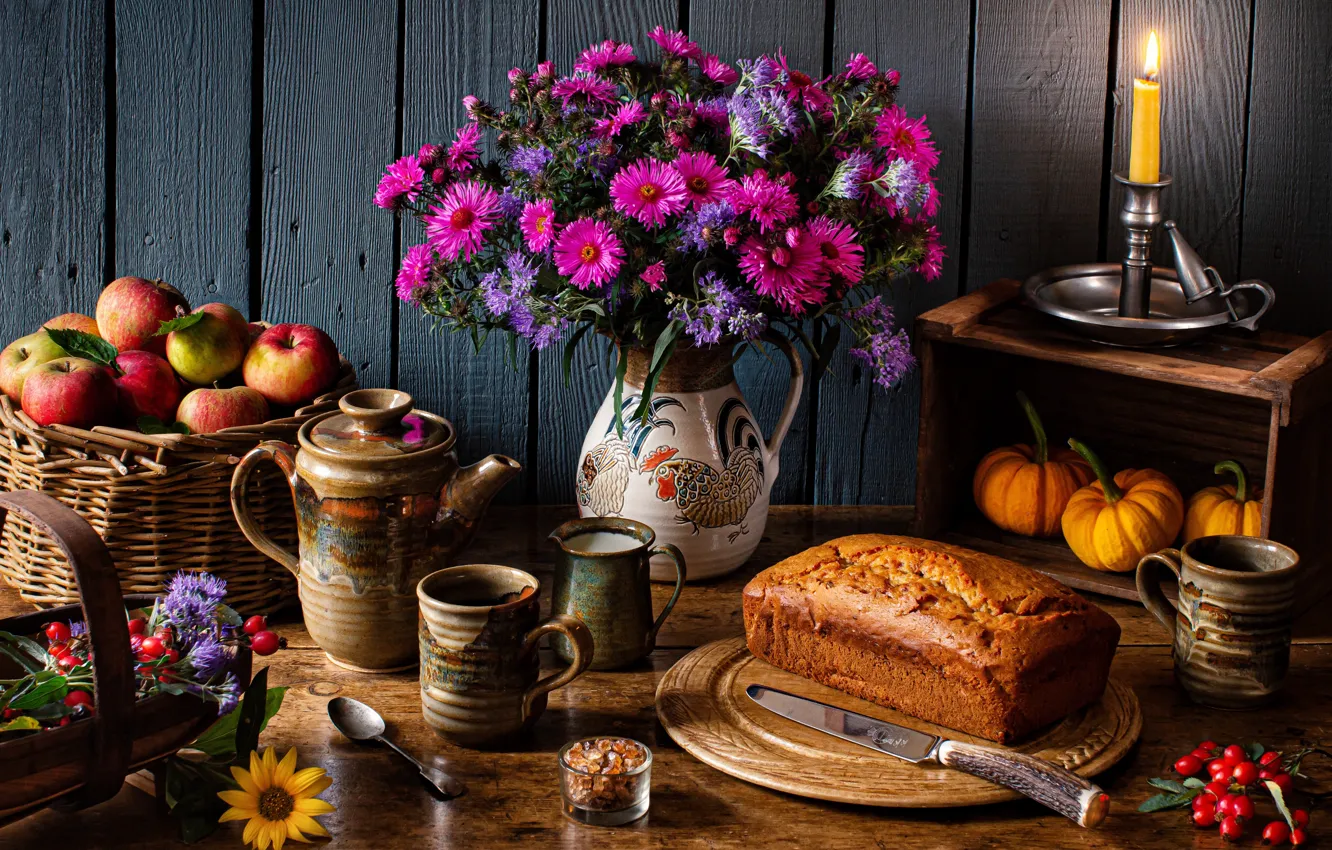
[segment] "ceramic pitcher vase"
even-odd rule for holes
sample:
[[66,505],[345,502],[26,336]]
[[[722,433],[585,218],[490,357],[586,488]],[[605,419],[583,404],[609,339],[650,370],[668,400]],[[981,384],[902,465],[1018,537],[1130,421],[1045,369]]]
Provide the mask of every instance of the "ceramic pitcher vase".
[[[657,381],[646,420],[634,417],[650,365],[650,350],[623,348],[620,356],[628,358],[622,402],[624,433],[617,433],[614,415],[615,402],[613,385],[595,416],[584,440],[576,473],[576,498],[582,516],[615,516],[636,520],[653,528],[659,543],[678,546],[689,565],[688,577],[692,582],[733,572],[751,556],[762,536],[767,518],[771,488],[779,473],[779,453],[800,399],[804,376],[802,361],[787,339],[774,337],[792,372],[783,410],[770,437],[764,437],[734,378],[732,346],[706,348],[678,347]],[[662,556],[654,556],[650,575],[653,581],[675,581],[675,567]]]

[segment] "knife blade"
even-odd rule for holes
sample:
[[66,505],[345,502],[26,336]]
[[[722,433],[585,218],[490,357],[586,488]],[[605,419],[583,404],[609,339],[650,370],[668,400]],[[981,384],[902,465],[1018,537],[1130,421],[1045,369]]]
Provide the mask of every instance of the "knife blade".
[[766,686],[751,684],[745,689],[749,698],[765,709],[800,724],[872,750],[912,763],[932,761],[1010,788],[1089,828],[1099,825],[1108,814],[1109,796],[1096,785],[1052,763],[1023,753],[946,739]]

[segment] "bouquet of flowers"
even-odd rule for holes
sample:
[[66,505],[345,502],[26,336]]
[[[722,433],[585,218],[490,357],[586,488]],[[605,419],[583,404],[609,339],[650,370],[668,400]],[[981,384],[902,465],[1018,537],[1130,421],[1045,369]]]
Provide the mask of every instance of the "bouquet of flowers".
[[[940,204],[931,173],[939,158],[924,122],[894,104],[899,77],[855,53],[841,72],[818,81],[790,67],[782,52],[729,66],[678,32],[657,28],[647,35],[657,48],[655,61],[640,59],[631,45],[608,40],[583,50],[570,75],[559,75],[551,62],[511,71],[507,109],[465,96],[468,119],[448,145],[430,144],[388,166],[373,201],[386,210],[409,213],[423,222],[425,241],[407,250],[396,282],[399,296],[456,329],[470,332],[478,348],[491,330],[503,330],[539,349],[554,344],[571,328],[565,358],[590,328],[619,344],[653,349],[652,367],[643,390],[645,404],[670,353],[681,341],[699,346],[756,341],[769,330],[800,340],[816,359],[835,345],[842,324],[855,334],[853,354],[872,368],[879,384],[890,386],[914,364],[906,337],[876,290],[909,270],[935,279],[944,254],[931,220]],[[481,162],[481,144],[492,131],[498,158]]]

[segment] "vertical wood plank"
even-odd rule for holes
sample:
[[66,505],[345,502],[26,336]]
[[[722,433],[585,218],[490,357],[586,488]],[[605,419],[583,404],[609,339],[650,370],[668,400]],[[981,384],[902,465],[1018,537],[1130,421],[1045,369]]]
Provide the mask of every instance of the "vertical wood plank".
[[207,0],[116,0],[117,90],[116,273],[161,278],[175,284],[195,305],[220,300],[247,312],[249,295],[248,217],[249,213],[252,13],[249,3],[212,3]]
[[[1239,225],[1244,136],[1244,106],[1248,73],[1250,0],[1214,0],[1205,4],[1186,0],[1121,0],[1118,53],[1116,66],[1114,150],[1110,166],[1117,171],[1127,171],[1134,77],[1140,75],[1149,32],[1156,29],[1162,50],[1162,84],[1161,169],[1174,179],[1162,198],[1166,216],[1177,221],[1186,239],[1231,283],[1238,271]],[[1112,260],[1122,259],[1124,232],[1117,218],[1123,202],[1123,188],[1112,182],[1108,212],[1107,256]],[[1173,258],[1160,243],[1154,254],[1159,265],[1174,266]]]
[[[962,188],[965,147],[971,0],[948,0],[927,6],[906,0],[838,0],[835,7],[833,71],[853,52],[866,53],[881,69],[892,68],[902,73],[898,103],[913,115],[924,114],[941,157],[935,173],[943,205],[935,220],[949,255],[940,279],[928,283],[913,275],[899,282],[884,297],[895,309],[899,324],[909,330],[917,314],[952,299],[958,290],[958,254],[962,241]],[[819,390],[817,442],[815,449],[815,502],[821,504],[906,504],[913,499],[919,398],[919,376],[914,374],[888,393],[873,384],[872,376],[848,355],[849,340],[841,341]]]
[[1332,76],[1332,5],[1322,0],[1256,0],[1248,125],[1249,129],[1243,225],[1241,276],[1262,278],[1273,284],[1278,296],[1271,324],[1312,335],[1332,327],[1332,290],[1327,273],[1332,260],[1332,172],[1328,171],[1332,158],[1332,95],[1325,81]]
[[394,251],[392,218],[370,203],[379,174],[395,153],[395,105],[396,19],[392,5],[369,0],[267,0],[265,27],[263,186],[262,316],[265,320],[306,322],[324,328],[356,367],[361,386],[387,386],[390,380]]
[[106,142],[105,86],[106,26],[103,3],[0,3],[0,152],[0,295],[6,307],[0,314],[0,336],[4,342],[35,331],[45,319],[71,309],[91,313],[104,280],[106,196],[105,154]]
[[1094,260],[1098,247],[1111,1],[1105,0],[996,0],[980,3],[977,9],[972,102],[972,159],[967,287],[971,291],[1001,277],[1023,278],[1047,266]]
[[[470,93],[501,106],[508,101],[507,71],[513,66],[535,68],[539,37],[540,0],[498,0],[486,4],[457,0],[408,0],[406,11],[403,111],[404,154],[417,150],[424,142],[447,143],[467,118],[460,99]],[[457,451],[464,464],[492,451],[512,455],[525,465],[523,476],[506,487],[497,500],[512,503],[522,501],[538,459],[528,453],[528,357],[521,352],[517,369],[507,362],[504,334],[498,334],[477,354],[468,336],[433,328],[434,320],[412,305],[400,307],[398,387],[412,394],[421,408],[439,412],[453,422],[459,433]],[[421,226],[409,218],[403,220],[401,252],[425,239]],[[465,56],[475,61],[458,61]]]
[[[534,402],[538,427],[537,448],[541,463],[537,475],[538,501],[545,503],[568,503],[574,500],[574,477],[579,450],[592,417],[608,391],[614,376],[613,359],[607,356],[603,339],[594,335],[584,337],[573,360],[569,385],[563,379],[562,346],[553,346],[538,356],[538,395]],[[569,74],[579,53],[592,42],[610,38],[631,43],[640,55],[654,56],[655,46],[645,35],[656,26],[677,27],[676,0],[549,0],[547,20],[547,54],[561,74]]]
[[[816,79],[822,75],[825,20],[825,4],[820,0],[692,0],[690,7],[690,36],[709,53],[715,53],[728,62],[783,50],[792,67],[803,70]],[[779,417],[789,386],[789,374],[779,353],[774,348],[765,353],[748,350],[736,365],[737,379],[765,434],[769,434]],[[807,380],[803,398],[780,453],[780,472],[771,492],[772,503],[799,503],[807,501],[806,486],[809,477],[808,448],[812,418],[810,384]]]

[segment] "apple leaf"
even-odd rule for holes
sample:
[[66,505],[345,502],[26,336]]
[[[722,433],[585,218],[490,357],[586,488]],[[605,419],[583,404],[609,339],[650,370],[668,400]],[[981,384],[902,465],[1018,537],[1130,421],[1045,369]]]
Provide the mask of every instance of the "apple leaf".
[[178,422],[168,425],[157,418],[152,416],[142,416],[137,419],[136,424],[141,433],[152,435],[178,433],[187,435],[191,433],[189,428],[184,423]]
[[109,342],[96,335],[72,329],[44,328],[49,337],[70,355],[87,359],[112,369],[117,376],[123,373],[116,363],[117,349]]
[[180,331],[187,329],[202,321],[206,314],[203,312],[196,312],[180,316],[170,320],[162,322],[155,336],[165,336],[171,332]]

